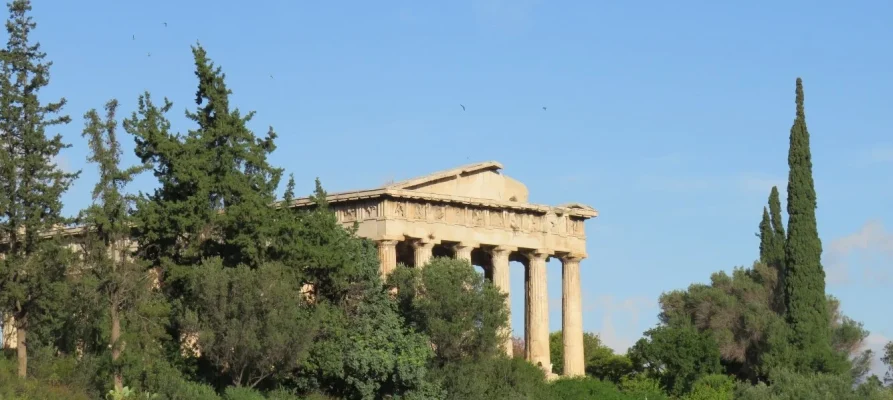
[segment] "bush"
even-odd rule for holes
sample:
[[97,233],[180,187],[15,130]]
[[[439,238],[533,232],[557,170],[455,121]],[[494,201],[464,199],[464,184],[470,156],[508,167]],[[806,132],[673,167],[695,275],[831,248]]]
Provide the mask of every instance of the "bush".
[[475,360],[450,363],[435,372],[442,387],[447,393],[446,398],[452,400],[474,400],[485,399],[498,400],[502,399],[511,400],[531,400],[542,399],[546,393],[545,375],[541,369],[523,360],[504,356],[497,356]]
[[716,374],[701,376],[693,385],[692,392],[683,398],[686,400],[734,400],[735,382],[730,376]]
[[224,396],[225,400],[266,400],[265,396],[259,392],[253,389],[244,387],[231,387],[226,388]]
[[582,377],[578,378],[565,378],[554,381],[549,385],[548,394],[548,399],[562,399],[571,400],[582,399],[617,400],[631,400],[639,398],[630,394],[621,392],[615,384],[592,378]]
[[91,400],[96,397],[91,396],[83,389],[58,382],[54,383],[43,381],[33,378],[21,379],[17,377],[17,365],[14,360],[10,360],[4,357],[0,357],[0,399],[7,400],[43,400],[47,399],[62,400]]

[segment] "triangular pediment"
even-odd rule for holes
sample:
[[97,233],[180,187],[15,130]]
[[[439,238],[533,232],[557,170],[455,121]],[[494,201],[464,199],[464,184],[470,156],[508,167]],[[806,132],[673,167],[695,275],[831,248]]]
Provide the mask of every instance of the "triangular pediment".
[[495,161],[488,161],[437,172],[423,176],[394,183],[385,187],[386,189],[407,190],[423,192],[494,200],[528,202],[528,192],[526,186],[519,182],[500,173],[503,166]]

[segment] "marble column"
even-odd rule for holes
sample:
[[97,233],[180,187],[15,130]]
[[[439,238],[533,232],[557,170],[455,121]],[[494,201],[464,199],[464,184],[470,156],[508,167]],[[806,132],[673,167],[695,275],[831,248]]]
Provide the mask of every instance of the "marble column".
[[508,320],[503,332],[507,337],[503,345],[504,351],[509,357],[513,357],[513,349],[511,323],[510,277],[509,270],[509,256],[511,252],[517,249],[504,246],[497,246],[490,250],[491,259],[492,281],[495,287],[496,287],[506,294],[505,303],[508,314]]
[[413,242],[414,254],[414,266],[417,268],[421,268],[425,266],[430,260],[432,256],[432,249],[436,243],[434,241],[424,240],[417,240]]
[[582,313],[581,287],[580,280],[580,263],[582,256],[573,254],[562,257],[563,269],[562,320],[563,344],[563,363],[565,376],[585,376],[585,370],[583,340]]
[[453,246],[453,251],[454,249],[456,259],[465,260],[471,263],[471,254],[472,250],[476,247],[472,244],[464,242],[462,242]]
[[527,358],[530,362],[541,367],[547,375],[551,375],[551,369],[549,341],[549,318],[546,265],[549,254],[543,250],[534,250],[526,254],[529,261],[528,272],[527,299],[528,303],[527,312],[528,327]]
[[380,262],[380,272],[383,280],[387,278],[388,275],[396,269],[397,261],[396,246],[398,242],[397,240],[380,240],[378,243],[378,250]]

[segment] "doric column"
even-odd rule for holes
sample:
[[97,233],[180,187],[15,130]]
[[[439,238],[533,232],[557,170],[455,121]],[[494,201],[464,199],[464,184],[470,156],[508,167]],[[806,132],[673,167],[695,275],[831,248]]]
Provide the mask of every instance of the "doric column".
[[435,244],[435,241],[425,240],[417,240],[413,242],[415,267],[420,268],[424,267],[430,260],[432,256],[432,250]]
[[396,268],[397,262],[396,246],[398,242],[397,240],[378,240],[378,250],[380,262],[380,271],[383,281]]
[[492,284],[506,294],[505,303],[508,314],[508,321],[503,333],[508,337],[503,345],[505,353],[511,358],[513,355],[513,351],[511,321],[510,278],[509,269],[509,254],[516,249],[504,246],[497,246],[490,250],[491,259],[492,279]]
[[563,363],[565,376],[585,376],[585,368],[583,342],[582,311],[580,276],[580,262],[584,256],[572,254],[562,257],[563,269],[562,322],[563,344]]
[[456,259],[465,260],[471,262],[471,252],[476,246],[470,243],[462,242],[453,246],[453,251],[454,249]]
[[529,303],[527,307],[528,332],[527,337],[527,359],[532,363],[541,367],[547,375],[551,374],[551,368],[549,342],[549,318],[546,265],[549,254],[543,250],[535,250],[526,253],[529,260],[528,273],[527,299]]

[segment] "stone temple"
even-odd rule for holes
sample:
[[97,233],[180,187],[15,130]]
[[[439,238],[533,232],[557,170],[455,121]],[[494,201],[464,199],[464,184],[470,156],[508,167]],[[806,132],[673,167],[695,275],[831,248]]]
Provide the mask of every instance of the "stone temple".
[[[562,261],[562,315],[564,374],[569,376],[584,375],[584,365],[580,272],[580,261],[586,257],[585,221],[599,214],[591,207],[576,203],[553,206],[528,203],[528,190],[524,184],[500,173],[502,164],[490,161],[439,172],[374,189],[328,194],[328,200],[340,222],[346,225],[358,224],[358,235],[373,240],[378,244],[381,274],[385,276],[401,264],[412,267],[423,267],[432,256],[457,257],[483,268],[486,277],[510,296],[509,261],[517,261],[525,266],[525,358],[550,374],[551,366],[549,344],[549,313],[546,279],[547,260],[554,257]],[[295,200],[294,207],[306,207],[312,205],[308,198]],[[510,339],[504,344],[505,352],[512,356],[512,343]]]

